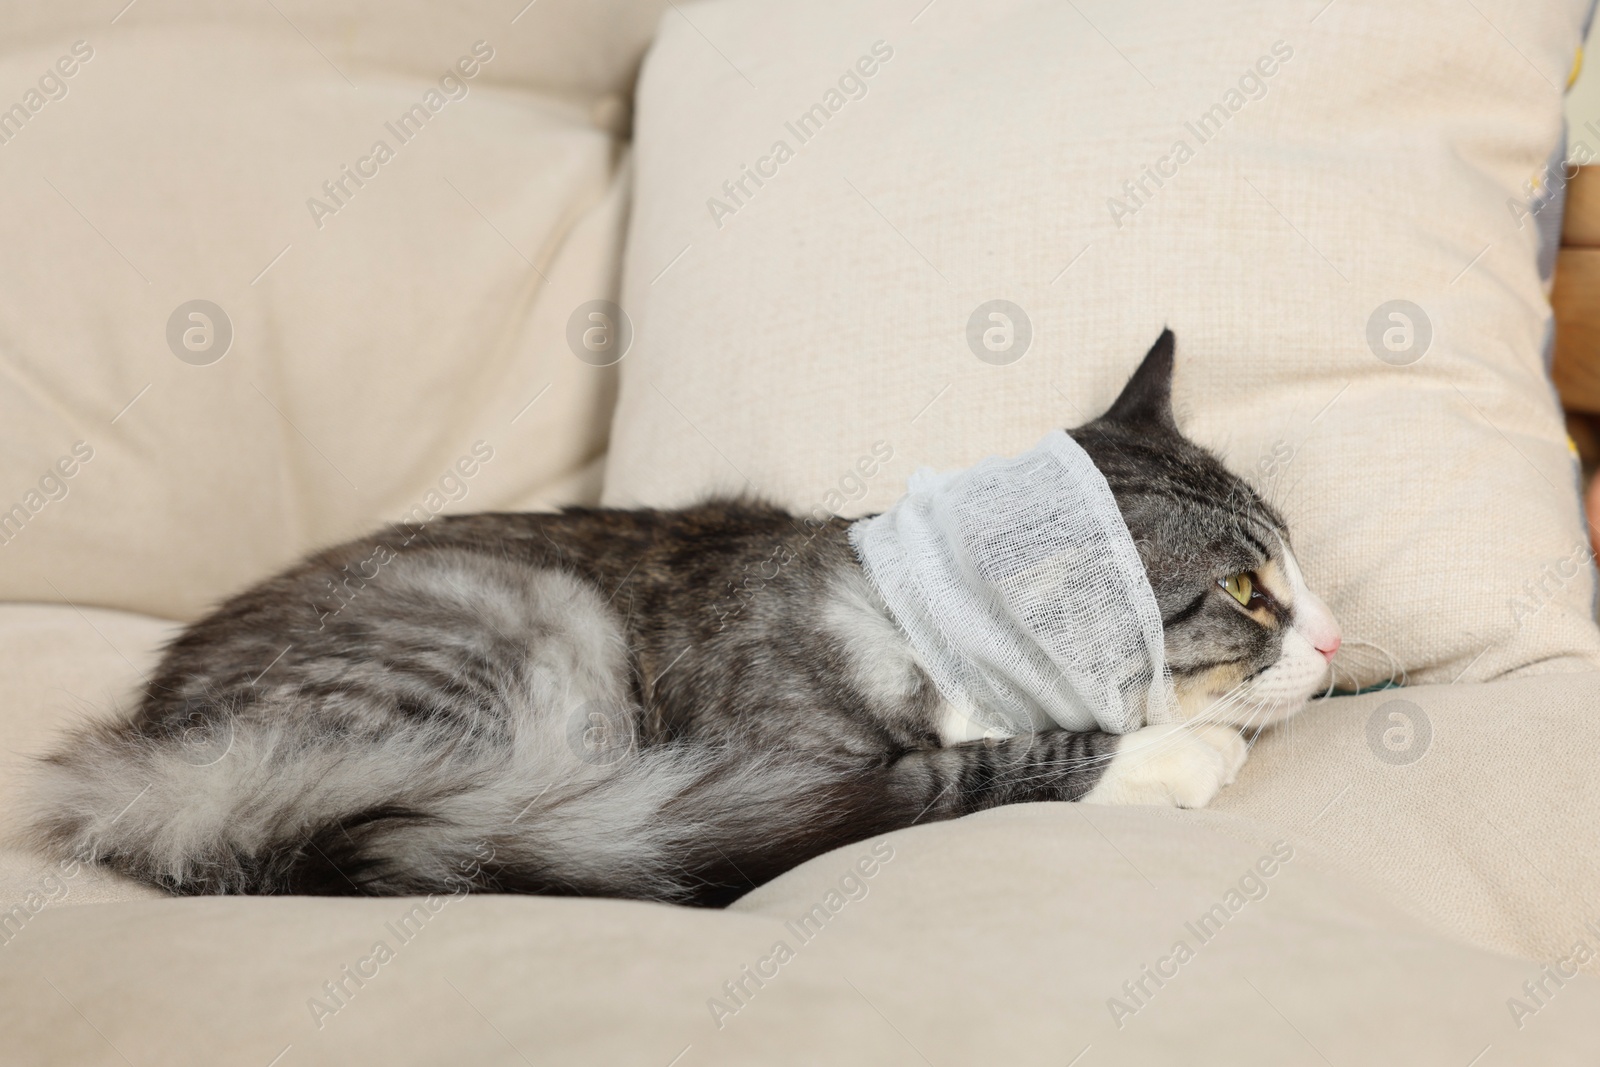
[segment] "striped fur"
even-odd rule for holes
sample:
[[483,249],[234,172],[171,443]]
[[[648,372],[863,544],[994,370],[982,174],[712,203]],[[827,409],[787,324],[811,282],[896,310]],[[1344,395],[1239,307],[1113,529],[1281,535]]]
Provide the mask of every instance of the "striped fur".
[[1107,416],[1072,432],[1103,469],[1135,536],[1167,622],[1168,656],[1182,697],[1207,726],[1127,735],[1057,733],[945,744],[942,702],[861,573],[838,520],[816,524],[756,502],[719,500],[679,511],[570,510],[559,514],[478,514],[390,528],[319,554],[227,602],[176,639],[131,712],[81,730],[39,764],[28,827],[33,843],[48,853],[94,861],[175,893],[397,894],[470,890],[620,896],[719,905],[820,852],[876,834],[1007,803],[1042,800],[1203,804],[1236,773],[1245,748],[1228,723],[1291,715],[1312,691],[1289,585],[1264,615],[1218,600],[1216,579],[1246,568],[1296,575],[1282,521],[1212,457],[1180,436],[1170,417],[1171,334],[1163,337]]

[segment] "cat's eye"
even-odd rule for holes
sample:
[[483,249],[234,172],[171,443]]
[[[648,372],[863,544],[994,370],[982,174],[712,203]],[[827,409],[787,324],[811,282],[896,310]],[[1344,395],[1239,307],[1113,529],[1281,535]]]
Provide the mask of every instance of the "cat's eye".
[[1249,607],[1252,599],[1256,595],[1252,578],[1248,572],[1241,572],[1218,582],[1241,606]]

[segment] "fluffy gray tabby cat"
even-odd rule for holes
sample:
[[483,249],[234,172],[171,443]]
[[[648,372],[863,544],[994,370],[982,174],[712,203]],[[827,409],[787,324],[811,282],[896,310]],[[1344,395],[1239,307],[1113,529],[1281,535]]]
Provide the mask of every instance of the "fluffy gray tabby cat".
[[[1292,716],[1322,684],[1339,635],[1329,611],[1304,587],[1282,518],[1214,457],[1179,434],[1169,407],[1174,339],[1165,332],[1106,414],[1070,432],[1105,476],[1139,550],[1162,615],[1166,656],[1186,721],[1123,734],[1056,732],[967,742],[851,552],[846,521],[810,522],[758,502],[719,500],[677,511],[576,509],[557,514],[475,514],[392,528],[320,553],[229,601],[174,640],[132,714],[90,727],[42,762],[31,825],[33,840],[54,855],[91,860],[177,893],[405,894],[473,890],[621,896],[720,905],[822,851],[888,831],[1010,803],[1045,800],[1202,806],[1233,779],[1248,752],[1238,730]],[[732,613],[726,593],[754,573],[760,588]],[[330,612],[326,591],[339,582],[356,593]]]

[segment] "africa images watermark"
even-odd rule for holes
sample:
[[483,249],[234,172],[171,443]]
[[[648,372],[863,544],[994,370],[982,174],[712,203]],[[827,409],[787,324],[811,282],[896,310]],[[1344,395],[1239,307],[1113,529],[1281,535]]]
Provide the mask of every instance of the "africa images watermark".
[[[884,439],[873,442],[869,454],[859,457],[851,469],[823,494],[822,500],[807,510],[802,520],[808,533],[804,543],[808,544],[836,518],[848,503],[865,497],[868,484],[895,455],[893,445]],[[758,594],[797,558],[797,552],[784,542],[757,564],[744,566],[741,581],[728,583],[728,589],[718,605],[718,632],[724,630],[731,619],[737,618]]]
[[1592,548],[1586,541],[1578,543],[1566,556],[1542,567],[1536,579],[1527,579],[1523,585],[1522,595],[1509,598],[1508,605],[1511,612],[1513,625],[1520,628],[1524,623],[1541,612],[1544,607],[1560,596],[1570,583],[1588,570],[1596,555]]
[[95,455],[93,447],[81,439],[72,445],[70,454],[61,456],[39,477],[36,488],[30,488],[10,507],[0,511],[0,545],[8,545],[20,535],[24,527],[50,504],[65,499],[70,491],[69,483]]
[[412,105],[393,121],[384,123],[384,128],[396,141],[394,148],[383,137],[375,141],[367,154],[356,159],[354,166],[343,164],[335,177],[323,183],[322,191],[326,199],[309,197],[305,203],[318,231],[324,227],[326,217],[337,214],[367,182],[376,178],[382,166],[396,157],[398,149],[413,140],[433,117],[452,101],[464,100],[469,92],[468,84],[495,55],[493,47],[480,39],[471,46],[471,54],[458,59],[453,69],[446,71],[438,80],[438,88],[429,88],[418,103]]
[[[1562,162],[1547,165],[1535,176],[1525,181],[1523,187],[1524,199],[1507,198],[1506,206],[1520,231],[1529,220],[1534,219],[1548,207],[1558,201],[1570,181],[1577,177],[1580,168],[1594,163],[1597,157],[1595,149],[1582,139],[1576,139]],[[1590,119],[1583,126],[1591,135],[1600,138],[1600,124]]]
[[785,922],[785,928],[796,944],[792,946],[787,938],[777,940],[766,954],[741,968],[737,977],[724,982],[721,997],[709,997],[706,1003],[712,1019],[719,1030],[725,1027],[728,1019],[742,1012],[762,989],[779,975],[781,968],[797,957],[799,949],[818,937],[830,921],[850,903],[864,899],[870,891],[869,883],[894,857],[894,848],[886,841],[878,841],[837,880],[837,885],[798,917]]
[[1293,859],[1295,849],[1285,841],[1273,842],[1269,854],[1263,854],[1214,905],[1195,920],[1184,922],[1185,931],[1195,940],[1192,946],[1187,938],[1178,939],[1167,954],[1157,959],[1153,966],[1145,963],[1137,976],[1122,983],[1122,997],[1108,997],[1107,1007],[1119,1030],[1126,1026],[1126,1020],[1137,1014],[1149,1005],[1157,992],[1180,973],[1180,969],[1196,957],[1198,948],[1213,941],[1228,923],[1250,903],[1264,900],[1270,891],[1268,881]]
[[[458,458],[439,478],[437,488],[430,488],[417,503],[402,516],[396,526],[407,534],[398,547],[407,547],[449,503],[463,501],[470,492],[470,482],[495,455],[493,446],[481,439],[471,445],[470,454]],[[367,557],[354,565],[341,565],[339,580],[325,579],[326,590],[319,603],[311,603],[320,630],[344,610],[397,556],[396,550],[385,541],[377,541]]]
[[871,44],[870,54],[863,55],[837,79],[836,86],[830,86],[820,100],[783,126],[796,143],[792,146],[786,138],[776,138],[766,154],[757,158],[753,165],[741,164],[739,174],[721,184],[721,197],[710,196],[705,203],[712,220],[720,230],[727,216],[736,215],[768,181],[778,176],[781,166],[794,158],[798,150],[819,134],[826,124],[851,101],[863,99],[869,92],[868,82],[894,55],[894,49],[882,39]]
[[1011,301],[1003,299],[992,299],[981,304],[970,314],[965,331],[965,337],[970,351],[981,361],[994,366],[1007,366],[1020,360],[1029,349],[1033,335],[1031,320],[1023,308]]
[[[1528,1019],[1540,1013],[1564,987],[1566,983],[1578,976],[1584,964],[1600,955],[1587,940],[1580,938],[1574,942],[1568,954],[1543,966],[1535,977],[1525,981],[1521,988],[1521,996],[1508,997],[1506,1003],[1511,1019],[1519,1031],[1525,1027]],[[1593,919],[1585,922],[1585,931],[1600,944],[1600,927]]]
[[1257,459],[1255,466],[1256,473],[1263,482],[1270,483],[1287,468],[1295,456],[1297,450],[1284,439],[1280,437],[1262,450]]
[[1365,735],[1369,749],[1376,758],[1388,765],[1402,767],[1417,763],[1429,753],[1433,736],[1431,719],[1421,707],[1409,700],[1399,698],[1386,701],[1371,712],[1365,728]]
[[1176,177],[1180,168],[1195,157],[1198,148],[1208,143],[1221,133],[1225,124],[1249,103],[1264,98],[1268,91],[1268,81],[1294,56],[1294,49],[1286,42],[1280,39],[1271,46],[1270,54],[1262,55],[1219,99],[1193,121],[1184,121],[1184,128],[1194,139],[1195,145],[1184,135],[1175,140],[1167,154],[1159,157],[1153,165],[1146,165],[1136,177],[1122,182],[1123,199],[1115,196],[1107,198],[1107,207],[1111,218],[1120,230],[1126,217],[1134,215],[1152,200],[1165,181]]
[[385,923],[383,929],[395,940],[392,946],[387,938],[377,939],[366,954],[344,966],[336,976],[324,983],[320,995],[307,998],[306,1005],[317,1030],[323,1029],[328,1019],[345,1009],[363,988],[382,973],[382,968],[397,958],[399,950],[415,940],[430,921],[448,905],[469,895],[484,865],[494,860],[494,849],[484,841],[473,847],[473,855],[458,862],[457,871],[446,877],[453,891],[447,895],[429,894],[417,901],[395,919]]
[[208,366],[221,360],[231,348],[234,335],[232,323],[225,310],[213,301],[202,299],[192,299],[177,306],[167,320],[165,335],[169,349],[179,360],[192,366]]
[[70,894],[72,881],[84,871],[86,861],[74,858],[60,860],[57,866],[26,891],[9,909],[0,912],[0,947],[9,945],[32,919],[49,905],[65,899]]
[[37,80],[37,87],[26,90],[18,102],[0,111],[0,145],[9,144],[48,103],[65,99],[69,92],[68,80],[75,76],[94,56],[94,49],[86,40],[78,40],[72,44],[68,54],[60,56]]

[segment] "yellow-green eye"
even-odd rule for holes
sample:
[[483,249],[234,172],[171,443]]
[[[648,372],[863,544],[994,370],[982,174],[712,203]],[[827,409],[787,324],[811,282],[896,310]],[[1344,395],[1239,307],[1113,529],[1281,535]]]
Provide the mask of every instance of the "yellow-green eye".
[[1222,580],[1219,584],[1238,602],[1244,606],[1249,607],[1254,591],[1254,587],[1250,575],[1245,571]]

